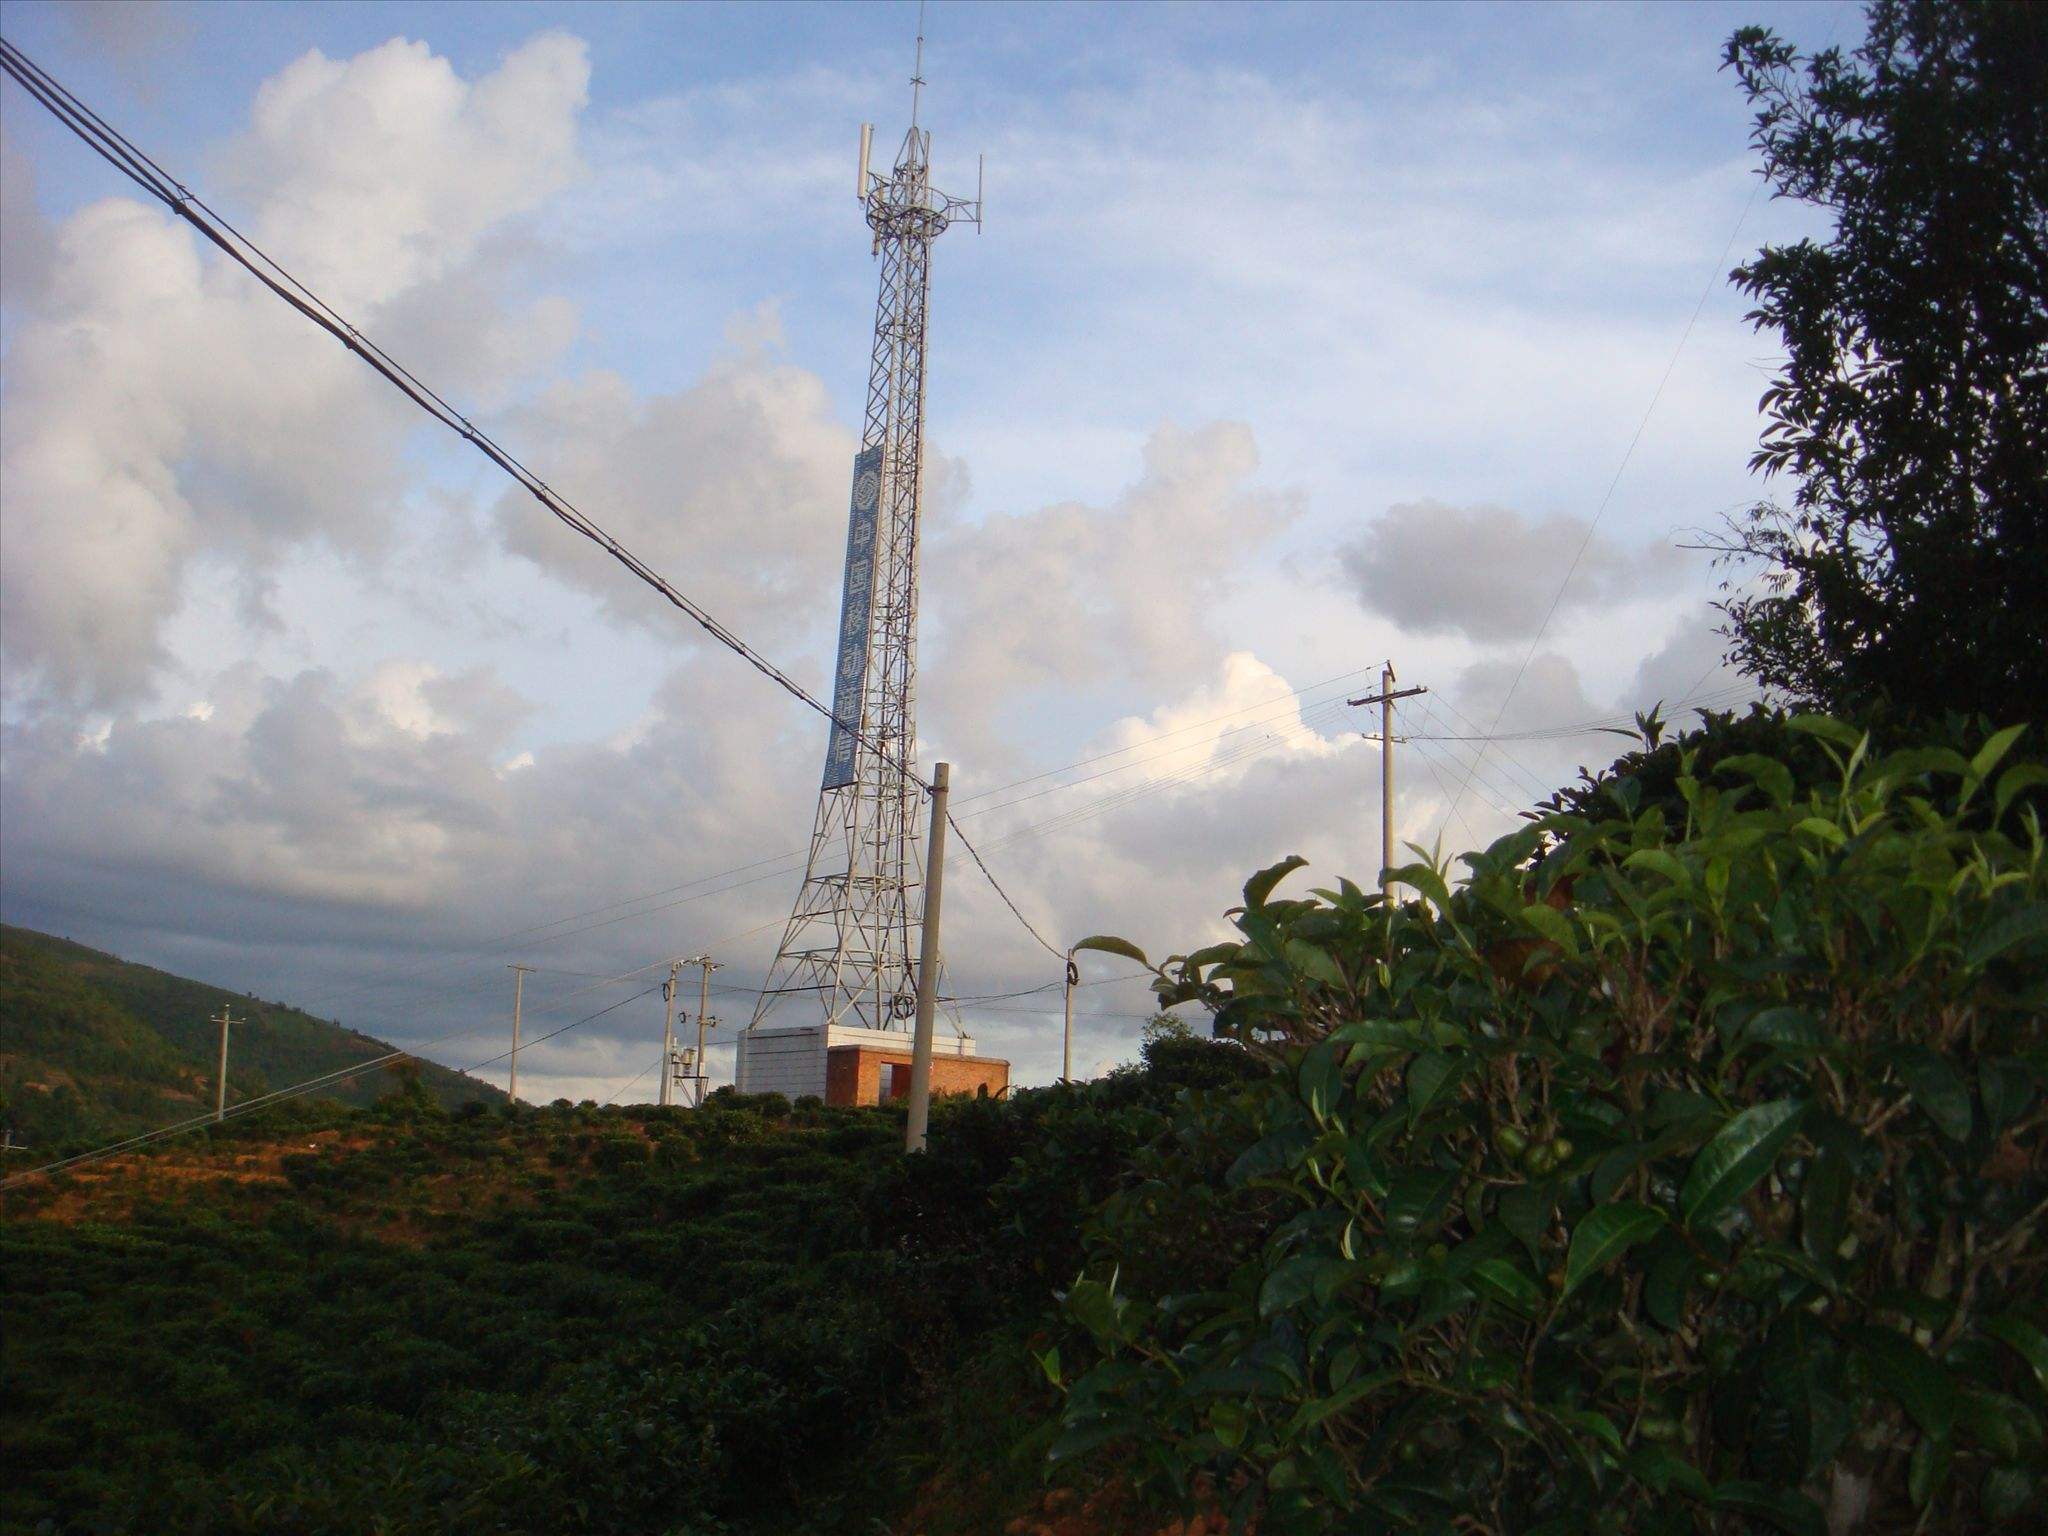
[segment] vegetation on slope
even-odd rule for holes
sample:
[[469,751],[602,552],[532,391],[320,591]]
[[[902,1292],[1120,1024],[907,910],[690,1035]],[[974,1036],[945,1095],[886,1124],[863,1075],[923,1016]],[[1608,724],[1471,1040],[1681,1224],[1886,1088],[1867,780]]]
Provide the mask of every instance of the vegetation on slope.
[[706,1111],[554,1107],[442,1112],[415,1086],[368,1112],[294,1106],[188,1144],[20,1187],[0,1199],[0,1288],[8,1297],[0,1435],[10,1447],[0,1528],[25,1532],[866,1532],[942,1473],[946,1491],[924,1529],[988,1530],[987,1510],[1036,1488],[1044,1444],[1019,1446],[1043,1398],[1026,1346],[1055,1288],[1078,1267],[1081,1220],[1113,1188],[1136,1145],[1164,1128],[1174,1096],[1255,1072],[1235,1047],[1165,1039],[1146,1069],[1005,1102],[940,1100],[929,1156],[903,1158],[901,1113],[715,1095]]
[[[0,927],[0,1120],[36,1152],[45,1154],[160,1127],[212,1107],[219,1035],[212,1020],[225,1004],[233,1013],[229,1081],[230,1105],[392,1052],[392,1045],[280,1003],[267,1002],[135,964],[76,943],[16,927]],[[426,1087],[449,1108],[471,1101],[503,1102],[501,1089],[431,1063],[418,1064]],[[387,1086],[373,1074],[339,1081],[322,1094],[349,1103],[367,1105]]]

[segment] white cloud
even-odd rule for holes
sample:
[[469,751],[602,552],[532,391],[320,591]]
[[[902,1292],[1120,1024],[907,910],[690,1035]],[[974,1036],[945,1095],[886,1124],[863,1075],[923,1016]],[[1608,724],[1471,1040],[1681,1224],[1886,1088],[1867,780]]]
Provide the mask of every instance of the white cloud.
[[[406,473],[398,461],[414,418],[403,403],[342,350],[230,265],[202,256],[199,240],[167,214],[121,198],[81,207],[47,235],[54,257],[17,292],[3,366],[7,407],[0,425],[0,488],[9,545],[0,583],[9,688],[105,703],[145,696],[165,658],[160,638],[195,556],[222,555],[243,591],[245,618],[264,619],[269,575],[286,550],[312,542],[348,559],[373,559],[385,546]],[[546,37],[513,52],[493,74],[469,87],[421,45],[391,44],[343,64],[309,54],[268,87],[234,159],[258,211],[252,225],[277,255],[342,304],[396,299],[459,268],[507,210],[528,207],[573,174],[575,123],[587,70],[580,44]],[[560,304],[538,308],[540,342],[496,349],[500,366],[559,344],[566,323]],[[9,223],[23,217],[32,250],[40,217],[10,190]]]
[[[833,627],[834,572],[843,556],[846,503],[856,440],[834,416],[819,378],[736,332],[736,344],[686,390],[643,397],[617,374],[593,373],[553,387],[514,414],[513,432],[530,462],[546,465],[548,477],[626,546],[742,633],[783,644],[811,629]],[[584,546],[523,491],[507,490],[494,504],[498,530],[507,548],[596,599],[613,618],[695,636],[674,614],[594,548]]]

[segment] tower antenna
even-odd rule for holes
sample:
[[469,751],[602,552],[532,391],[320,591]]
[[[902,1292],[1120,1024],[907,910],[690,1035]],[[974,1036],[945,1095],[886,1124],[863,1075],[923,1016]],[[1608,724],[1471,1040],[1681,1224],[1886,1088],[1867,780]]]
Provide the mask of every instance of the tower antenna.
[[[833,711],[806,873],[754,1014],[738,1042],[738,1086],[745,1092],[826,1093],[826,1053],[850,1032],[909,1029],[917,992],[915,940],[925,903],[920,781],[913,776],[916,756],[916,655],[930,263],[933,242],[953,224],[981,222],[981,198],[953,198],[930,185],[930,133],[916,125],[923,36],[920,17],[912,122],[893,161],[871,161],[872,126],[863,124],[858,187],[880,269],[861,445],[853,466]],[[763,1023],[793,998],[805,999],[801,1018],[780,1013],[772,1030]]]
[[914,68],[911,83],[913,87],[913,103],[910,126],[915,129],[918,123],[920,96],[925,81],[922,75],[922,51],[924,40],[924,22],[925,0],[919,0],[919,7]]

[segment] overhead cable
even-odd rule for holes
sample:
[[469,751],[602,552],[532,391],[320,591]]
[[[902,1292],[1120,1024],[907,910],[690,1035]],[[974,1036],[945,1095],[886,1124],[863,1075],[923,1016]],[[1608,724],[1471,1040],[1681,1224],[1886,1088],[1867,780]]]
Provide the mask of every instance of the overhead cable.
[[800,702],[847,732],[890,766],[926,790],[931,786],[902,761],[847,721],[628,549],[331,308],[321,299],[15,47],[0,38],[0,67],[97,153],[186,222],[283,301],[330,334],[431,417],[463,439],[514,480],[563,525],[596,544],[725,647]]

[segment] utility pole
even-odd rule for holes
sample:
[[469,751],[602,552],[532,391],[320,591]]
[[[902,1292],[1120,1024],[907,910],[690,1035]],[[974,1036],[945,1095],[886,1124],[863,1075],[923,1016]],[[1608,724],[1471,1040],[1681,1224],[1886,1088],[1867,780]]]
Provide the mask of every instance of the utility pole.
[[684,962],[677,959],[671,963],[669,975],[662,988],[665,1009],[661,1080],[658,1102],[663,1107],[670,1107],[673,1102],[673,1086],[677,1074],[675,1070],[674,1003],[677,990],[679,974]]
[[1382,668],[1380,693],[1346,701],[1353,707],[1379,704],[1382,712],[1380,740],[1382,748],[1382,861],[1381,888],[1383,899],[1390,896],[1393,883],[1388,873],[1395,865],[1394,818],[1393,702],[1398,699],[1427,693],[1426,687],[1412,687],[1396,691],[1393,686],[1396,679],[1392,664],[1389,660]]
[[928,837],[920,956],[917,980],[914,1046],[905,1143],[906,1154],[926,1150],[936,993],[940,959],[940,915],[943,858],[950,773],[949,763],[935,763],[931,792],[930,828]]
[[515,993],[508,1097],[513,1103],[517,1103],[517,1058],[520,1044],[521,1016],[524,975],[536,968],[521,964],[509,966],[515,973]]
[[214,1118],[216,1123],[224,1122],[225,1096],[226,1092],[230,1026],[232,1022],[228,1005],[224,1003],[221,1014],[213,1021],[220,1026],[217,1077],[216,1110]]
[[1071,1060],[1074,991],[1079,979],[1078,969],[1074,959],[1074,951],[1070,949],[1066,958],[1065,973],[1062,1083],[1072,1081]]
[[717,1026],[718,1021],[708,1016],[708,979],[711,972],[722,967],[703,954],[695,962],[700,968],[700,1007],[697,1019],[698,1024],[697,1043],[694,1059],[694,1073],[696,1086],[695,1107],[702,1107],[708,1091],[708,1071],[706,1030]]

